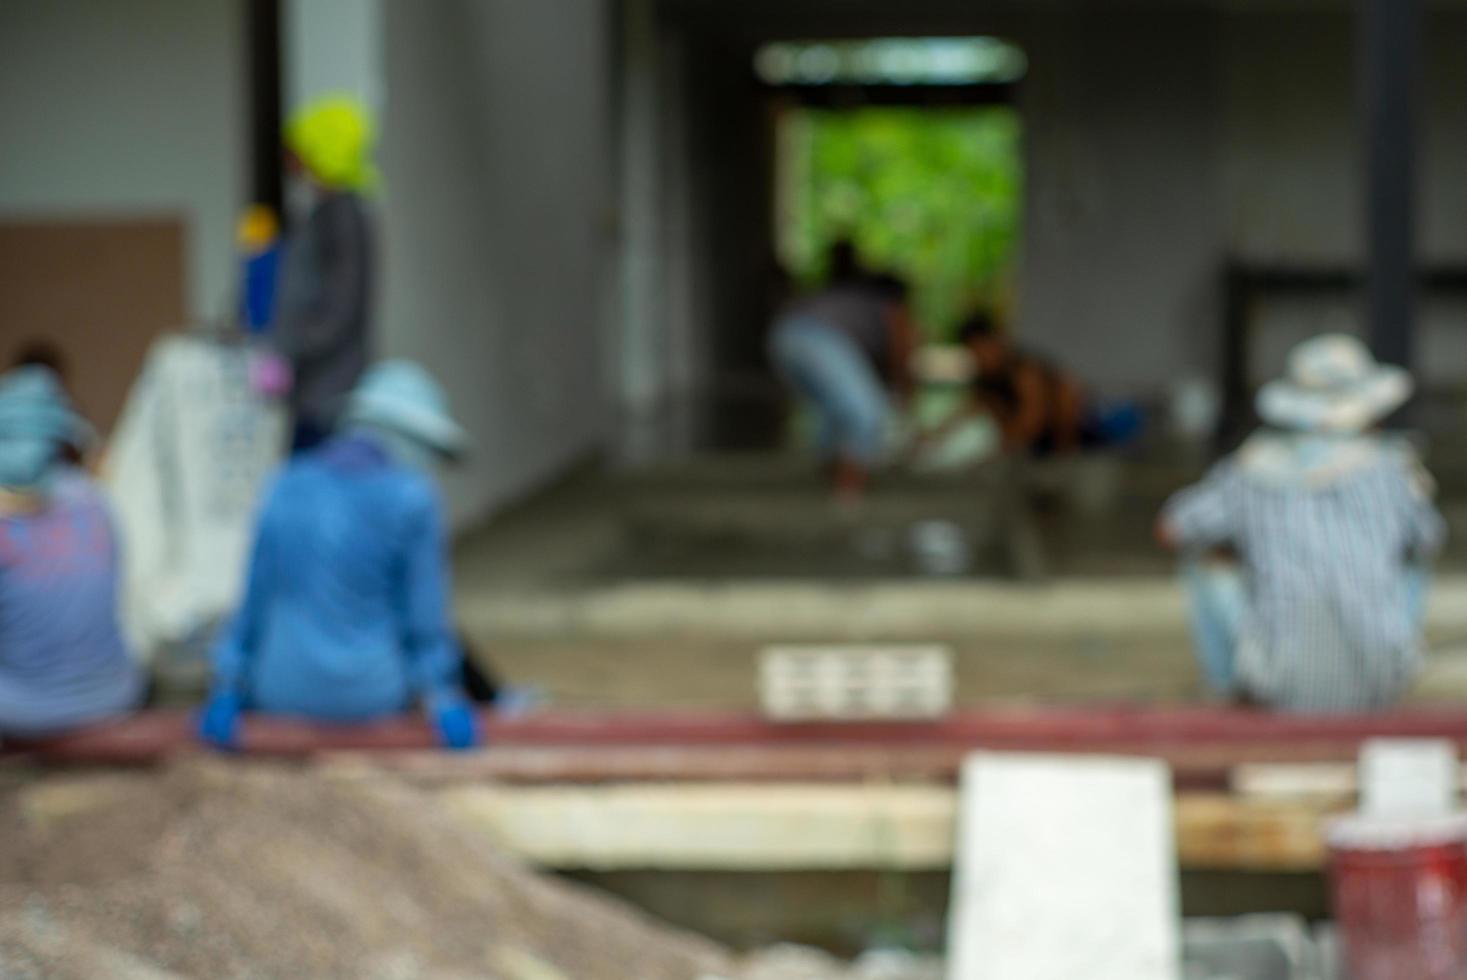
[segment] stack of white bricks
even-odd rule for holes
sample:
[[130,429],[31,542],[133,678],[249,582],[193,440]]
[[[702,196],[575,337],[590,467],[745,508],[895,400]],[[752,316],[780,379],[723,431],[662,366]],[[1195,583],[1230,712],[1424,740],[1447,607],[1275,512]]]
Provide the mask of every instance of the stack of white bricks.
[[840,720],[915,720],[937,718],[947,713],[952,707],[953,675],[951,651],[942,646],[772,646],[762,651],[759,666],[760,701],[766,716],[783,721]]

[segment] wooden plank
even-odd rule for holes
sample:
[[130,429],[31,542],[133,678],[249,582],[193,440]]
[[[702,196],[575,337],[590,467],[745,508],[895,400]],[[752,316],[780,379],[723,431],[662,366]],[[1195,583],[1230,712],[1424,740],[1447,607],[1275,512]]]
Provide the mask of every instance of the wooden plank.
[[1357,797],[1359,784],[1357,767],[1354,762],[1333,763],[1248,763],[1236,767],[1231,776],[1230,785],[1234,795],[1260,800],[1289,800],[1326,799],[1352,801]]
[[1317,872],[1325,866],[1327,851],[1322,827],[1329,818],[1352,810],[1349,801],[1262,801],[1217,794],[1183,794],[1176,802],[1178,852],[1183,866],[1192,870],[1217,870],[1275,872]]
[[[777,723],[748,715],[654,713],[640,714],[546,712],[511,718],[483,716],[491,747],[729,747],[885,750],[890,773],[901,774],[900,754],[920,747],[923,766],[930,766],[939,749],[955,759],[957,751],[981,748],[1012,751],[1089,752],[1155,757],[1169,762],[1184,775],[1220,775],[1249,762],[1344,762],[1353,760],[1364,740],[1376,737],[1435,737],[1467,747],[1467,712],[1438,710],[1339,716],[1292,716],[1222,709],[1063,708],[960,713],[938,722]],[[40,760],[70,763],[143,764],[158,761],[193,746],[187,711],[152,711],[42,743],[5,745],[5,754],[25,753]],[[418,716],[406,716],[364,726],[323,725],[293,719],[246,716],[243,739],[246,751],[263,755],[300,756],[353,749],[376,752],[424,750],[437,746],[431,728]]]
[[[543,866],[568,870],[942,870],[952,866],[958,799],[952,786],[787,784],[749,782],[717,785],[532,786],[462,785],[444,789],[440,797],[456,812],[519,856]],[[1322,829],[1326,820],[1351,808],[1349,803],[1249,801],[1218,793],[1181,793],[1173,806],[1177,858],[1183,869],[1264,872],[1315,872],[1323,868],[1326,852]],[[345,768],[338,773],[369,773],[375,770]]]
[[[1282,800],[1315,798],[1354,800],[1359,796],[1360,784],[1358,765],[1353,762],[1334,763],[1247,763],[1234,768],[1229,784],[1234,794],[1253,798]],[[1467,765],[1456,770],[1455,785],[1459,792],[1467,786]]]
[[[774,782],[955,782],[963,757],[970,751],[964,746],[794,745],[517,745],[498,742],[487,751],[461,754],[433,750],[314,752],[329,759],[373,766],[429,785],[489,781],[521,785],[650,782],[698,783],[751,781]],[[1242,762],[1239,758],[1299,758],[1294,746],[1281,745],[1241,752],[1237,748],[1207,749],[1177,747],[1147,756],[1165,761],[1171,768],[1180,789],[1226,791],[1232,786],[1240,795],[1269,798],[1354,798],[1353,765],[1346,761],[1304,763]],[[1321,754],[1332,760],[1352,759],[1353,746],[1340,744]],[[1311,791],[1308,773],[1322,771],[1327,792]],[[1348,770],[1348,787],[1340,790],[1340,770]]]
[[571,869],[685,869],[742,871],[895,869],[942,870],[950,863],[955,798],[948,787],[887,787],[730,784],[715,786],[616,786],[591,788],[545,787],[522,789],[470,787],[446,790],[440,795],[446,807],[482,829],[510,851],[543,866]]
[[83,413],[104,432],[112,426],[141,367],[149,345],[162,332],[187,327],[185,235],[183,221],[171,214],[107,219],[44,218],[0,221],[0,370],[7,368],[22,346],[39,339],[53,344],[68,361],[68,384]]
[[422,785],[433,786],[491,782],[511,785],[665,783],[953,783],[966,750],[959,747],[904,746],[897,748],[874,746],[627,746],[605,745],[563,746],[518,746],[499,744],[484,752],[401,751],[388,753],[340,752],[322,754],[323,761],[385,770]]

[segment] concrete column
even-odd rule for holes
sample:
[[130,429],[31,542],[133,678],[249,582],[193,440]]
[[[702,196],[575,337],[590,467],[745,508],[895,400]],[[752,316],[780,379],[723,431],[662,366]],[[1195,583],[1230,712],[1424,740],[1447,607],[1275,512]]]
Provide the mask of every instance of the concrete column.
[[629,460],[647,457],[656,449],[655,418],[662,395],[665,352],[663,324],[666,310],[659,291],[662,279],[661,254],[662,189],[659,162],[660,131],[659,66],[656,12],[652,0],[627,0],[624,6],[620,119],[621,277],[620,321],[615,324],[608,345],[609,390],[614,392],[620,409],[620,455]]
[[1379,359],[1408,367],[1412,364],[1416,304],[1415,233],[1415,185],[1419,111],[1418,98],[1422,42],[1420,0],[1358,0],[1358,54],[1365,157],[1368,264],[1366,291],[1369,339]]

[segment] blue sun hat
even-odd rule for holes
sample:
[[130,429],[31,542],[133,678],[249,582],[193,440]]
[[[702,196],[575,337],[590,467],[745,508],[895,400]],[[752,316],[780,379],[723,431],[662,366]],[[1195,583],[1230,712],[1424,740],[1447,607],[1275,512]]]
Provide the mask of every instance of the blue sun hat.
[[73,409],[56,375],[44,366],[25,366],[0,375],[0,487],[23,492],[43,489],[54,473],[61,448],[68,445],[82,447],[91,443],[94,435],[90,427]]
[[375,365],[363,377],[349,397],[343,420],[346,424],[379,428],[410,439],[450,459],[459,459],[469,447],[466,431],[451,417],[446,393],[429,372],[416,363],[404,360],[392,360]]
[[1257,398],[1258,415],[1270,424],[1288,430],[1333,435],[1353,435],[1363,432],[1407,403],[1415,388],[1410,374],[1406,369],[1378,363],[1360,340],[1345,334],[1329,334],[1303,342],[1288,356],[1288,376],[1265,385]]

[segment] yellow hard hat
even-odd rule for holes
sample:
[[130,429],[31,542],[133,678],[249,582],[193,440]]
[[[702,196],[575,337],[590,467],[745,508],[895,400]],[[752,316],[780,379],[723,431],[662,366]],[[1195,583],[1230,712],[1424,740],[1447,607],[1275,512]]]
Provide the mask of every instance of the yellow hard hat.
[[237,227],[237,244],[242,250],[252,252],[264,249],[273,243],[279,233],[279,221],[273,209],[266,205],[254,204],[245,209]]
[[360,101],[348,95],[331,95],[310,103],[292,115],[285,128],[285,143],[321,185],[334,190],[367,191],[376,185],[378,176],[371,159],[372,146],[375,139],[375,128],[369,113]]

